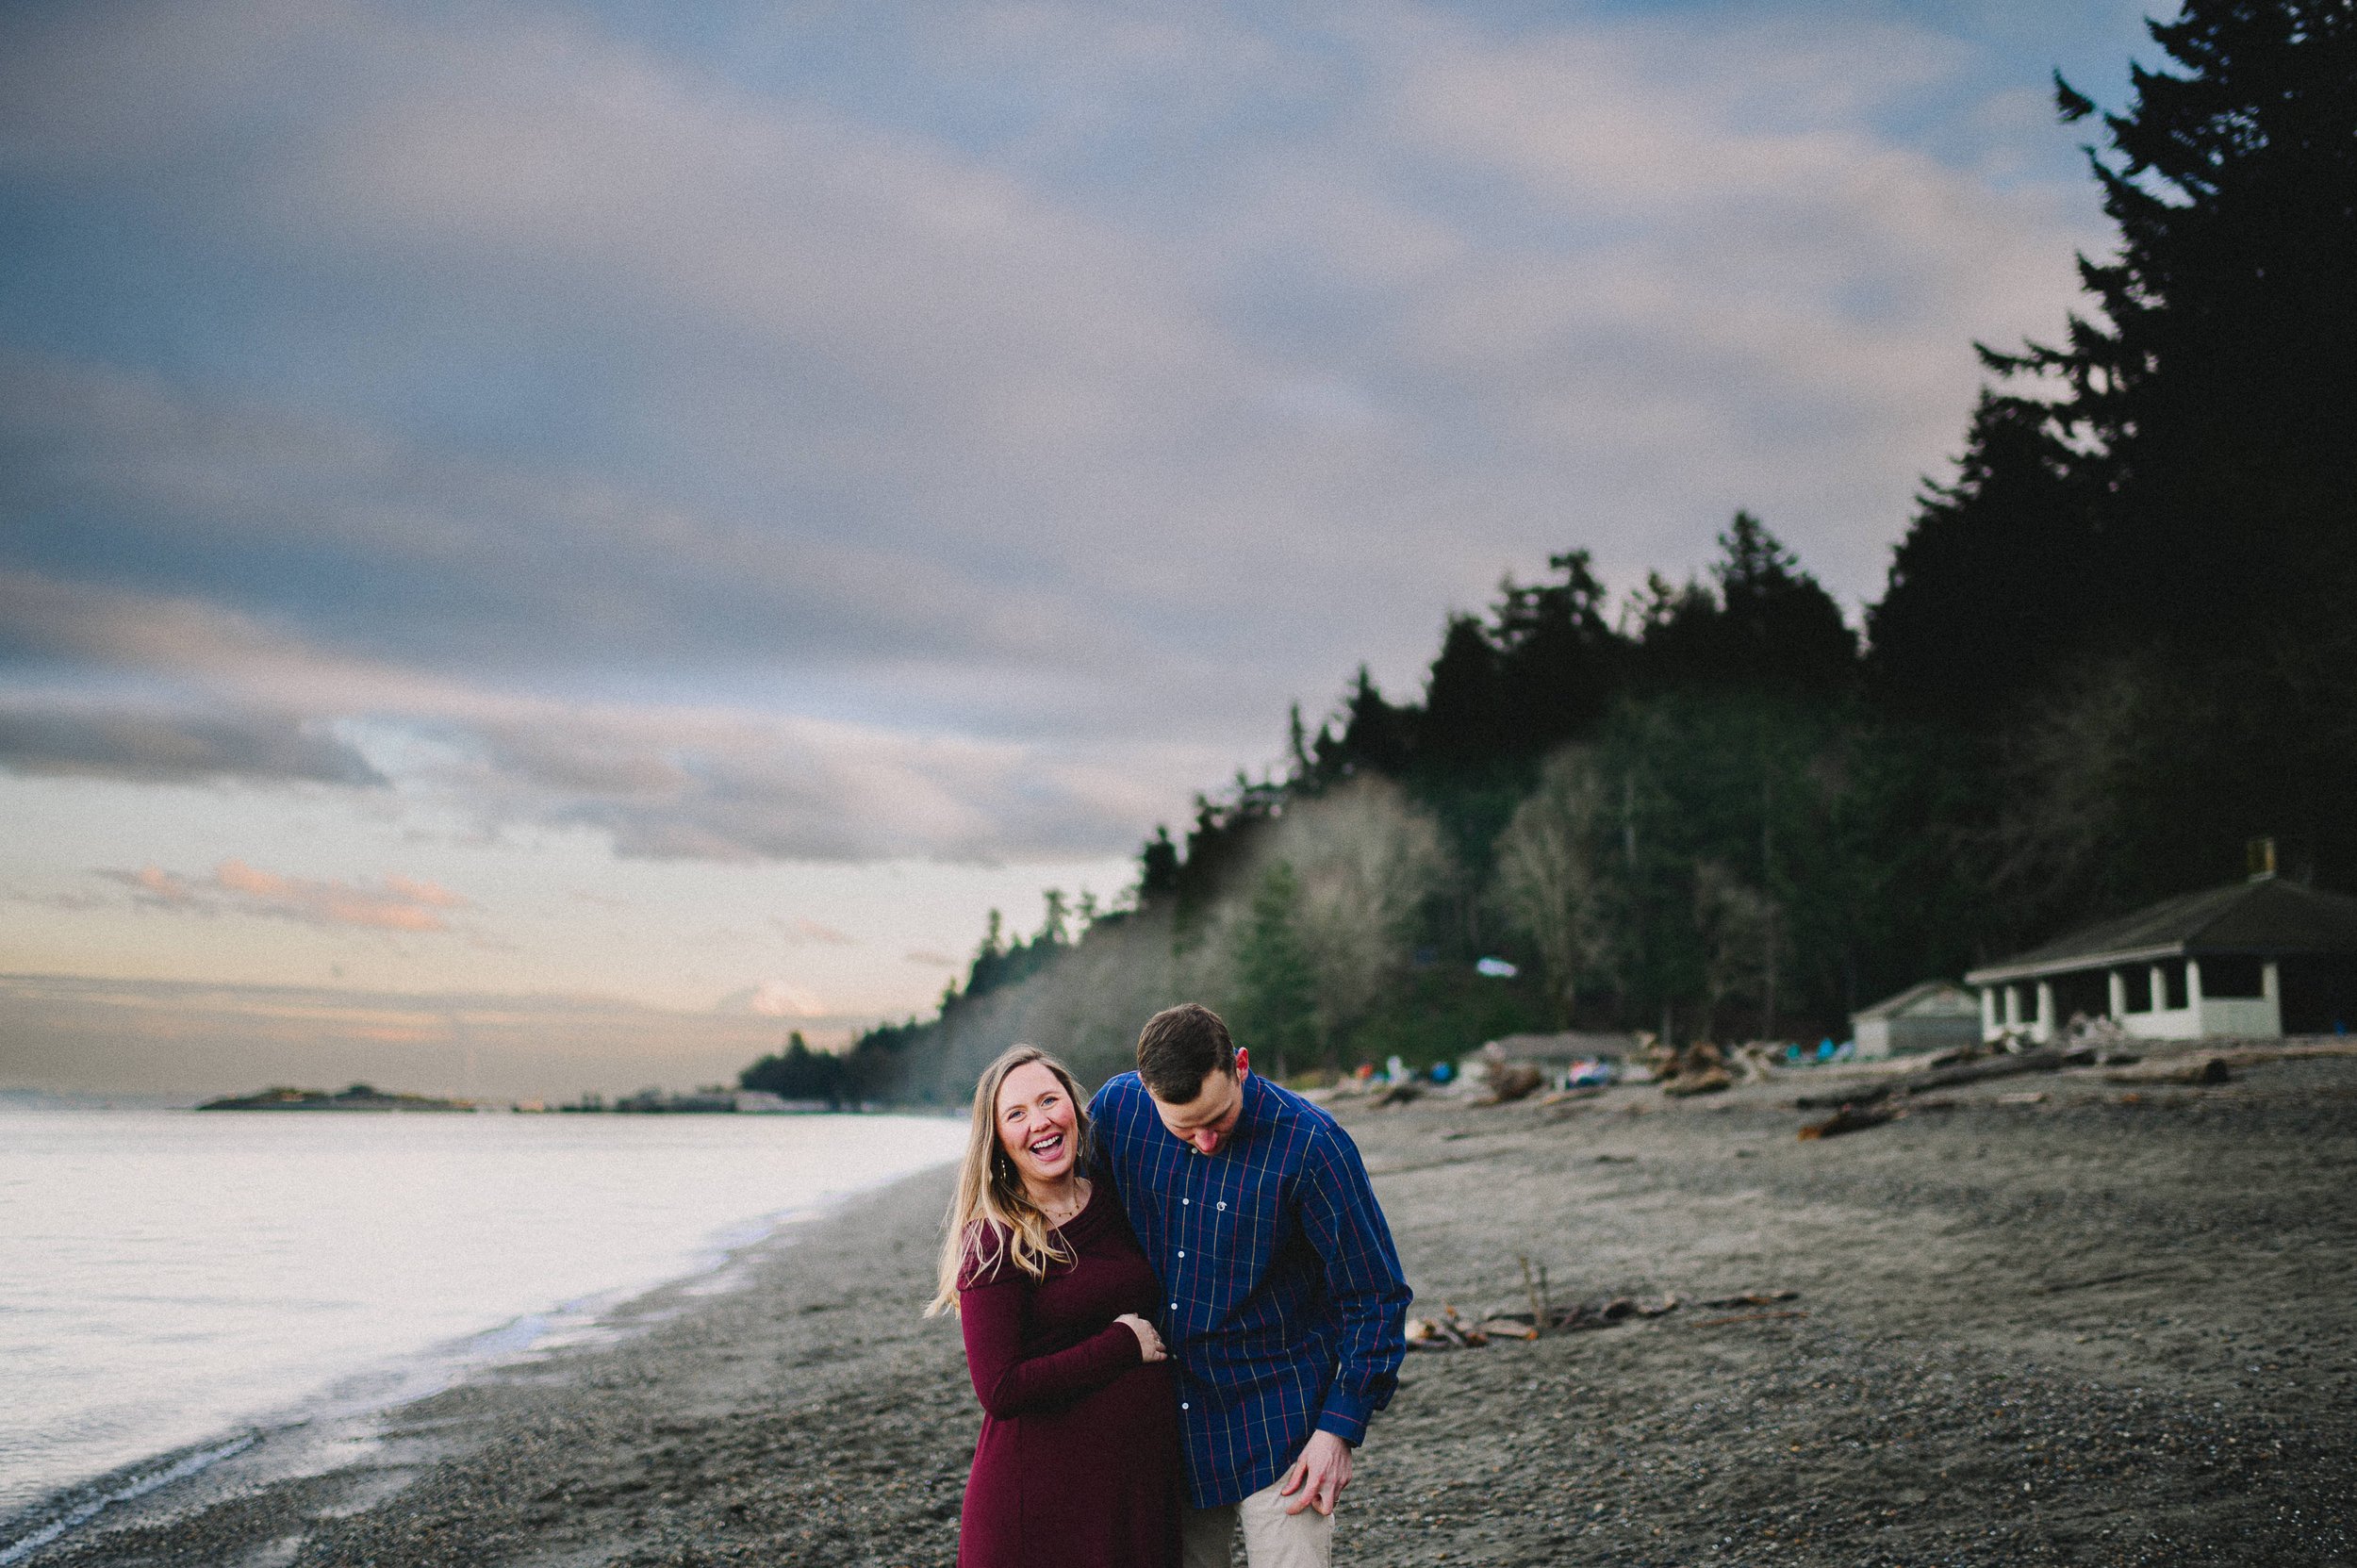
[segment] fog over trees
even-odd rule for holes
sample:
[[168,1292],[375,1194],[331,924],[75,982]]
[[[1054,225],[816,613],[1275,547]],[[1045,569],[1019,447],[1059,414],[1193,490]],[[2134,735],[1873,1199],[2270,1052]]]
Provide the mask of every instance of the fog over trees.
[[[1981,350],[1993,380],[1969,417],[1952,474],[1925,486],[1861,638],[1766,520],[1738,512],[1706,580],[1653,579],[1615,606],[1580,549],[1553,555],[1537,582],[1506,581],[1487,612],[1448,618],[1420,698],[1393,700],[1360,670],[1314,730],[1294,715],[1288,767],[1201,797],[1183,839],[1159,830],[1121,906],[1073,919],[1054,894],[1039,932],[1017,941],[994,929],[936,1018],[871,1032],[844,1065],[863,1094],[959,1099],[987,1057],[1018,1037],[1059,1050],[1093,1078],[1121,1068],[1143,1018],[1182,996],[1221,1007],[1260,1059],[1291,1067],[1457,1054],[1504,1031],[1581,1025],[1734,1037],[1844,1035],[1852,1008],[2093,918],[2239,875],[2247,839],[2274,836],[2286,874],[2347,889],[2357,881],[2357,9],[2342,0],[2193,0],[2179,22],[2151,27],[2169,66],[2134,74],[2129,106],[2110,115],[2057,78],[2062,118],[2102,128],[2089,160],[2119,235],[2115,256],[2081,261],[2087,300],[2058,343]],[[1512,979],[1477,973],[1483,956],[1519,965]]]

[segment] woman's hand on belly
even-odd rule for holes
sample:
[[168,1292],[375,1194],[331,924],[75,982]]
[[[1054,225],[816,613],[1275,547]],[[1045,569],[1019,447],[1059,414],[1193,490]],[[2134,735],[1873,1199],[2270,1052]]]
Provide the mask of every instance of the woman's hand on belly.
[[1138,1337],[1143,1362],[1149,1363],[1161,1362],[1167,1358],[1166,1347],[1154,1326],[1136,1313],[1124,1313],[1115,1318],[1116,1322],[1129,1328]]

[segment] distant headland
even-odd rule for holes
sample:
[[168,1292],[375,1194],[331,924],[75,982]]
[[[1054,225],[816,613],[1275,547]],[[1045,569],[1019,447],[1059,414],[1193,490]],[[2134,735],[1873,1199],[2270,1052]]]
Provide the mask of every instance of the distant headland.
[[478,1108],[470,1101],[383,1091],[365,1083],[354,1083],[337,1093],[275,1085],[249,1095],[216,1098],[196,1106],[199,1111],[431,1112],[472,1112]]

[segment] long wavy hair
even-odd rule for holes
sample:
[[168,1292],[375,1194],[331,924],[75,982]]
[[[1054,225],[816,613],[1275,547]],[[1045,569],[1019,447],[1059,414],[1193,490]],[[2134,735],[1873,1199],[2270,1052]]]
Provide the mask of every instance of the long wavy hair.
[[[925,1311],[929,1316],[958,1311],[958,1283],[976,1249],[985,1245],[994,1225],[1004,1238],[1005,1260],[1035,1279],[1044,1279],[1051,1264],[1071,1264],[1075,1256],[1054,1232],[1044,1212],[1030,1199],[1020,1174],[999,1141],[996,1107],[1003,1082],[1014,1070],[1037,1062],[1058,1078],[1073,1107],[1077,1165],[1086,1169],[1092,1136],[1086,1098],[1070,1071],[1053,1056],[1034,1046],[1015,1045],[1004,1052],[982,1072],[973,1098],[970,1133],[953,1199],[948,1212],[938,1272],[937,1293]],[[996,1256],[972,1260],[983,1267],[995,1266],[1001,1259]]]

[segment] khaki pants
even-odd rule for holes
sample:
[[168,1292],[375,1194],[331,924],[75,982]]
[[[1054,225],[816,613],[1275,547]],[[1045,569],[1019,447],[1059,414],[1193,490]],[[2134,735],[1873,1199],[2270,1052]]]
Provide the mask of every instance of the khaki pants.
[[1298,1499],[1279,1496],[1277,1482],[1235,1503],[1209,1509],[1182,1509],[1182,1568],[1231,1568],[1232,1541],[1238,1526],[1242,1526],[1249,1568],[1329,1568],[1334,1518],[1309,1507],[1298,1513],[1287,1513],[1288,1504]]

